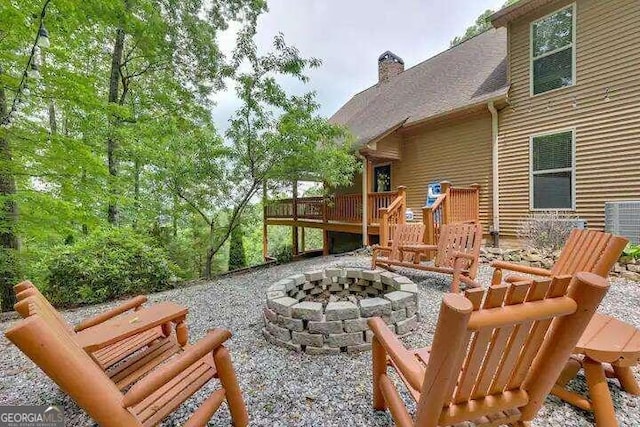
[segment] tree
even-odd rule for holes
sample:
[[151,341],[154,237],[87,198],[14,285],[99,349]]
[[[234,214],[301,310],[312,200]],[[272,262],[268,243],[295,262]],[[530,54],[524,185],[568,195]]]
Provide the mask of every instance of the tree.
[[[473,25],[467,28],[462,36],[456,36],[450,43],[451,47],[455,46],[473,37],[486,31],[491,28],[491,23],[488,18],[496,12],[490,9],[487,9],[478,17]],[[503,8],[511,5],[515,3],[520,0],[508,0],[503,6]]]
[[[306,69],[320,66],[320,60],[302,58],[296,49],[287,45],[281,34],[274,39],[274,51],[263,56],[259,55],[253,39],[255,27],[241,31],[234,57],[234,66],[243,65],[243,71],[235,75],[237,95],[242,104],[233,117],[226,135],[228,144],[214,138],[200,138],[194,147],[187,147],[163,170],[169,187],[203,220],[209,229],[210,243],[207,250],[204,277],[211,277],[213,259],[242,220],[246,210],[266,182],[273,184],[285,180],[289,182],[305,175],[334,185],[350,183],[356,165],[345,130],[330,124],[317,114],[318,106],[313,92],[301,96],[289,95],[275,79],[286,77],[307,82]],[[198,159],[194,173],[186,173],[193,161],[188,159]]]
[[230,239],[229,244],[229,248],[228,269],[229,271],[241,268],[246,267],[247,264],[243,240],[244,235],[242,226],[240,225],[233,229]]

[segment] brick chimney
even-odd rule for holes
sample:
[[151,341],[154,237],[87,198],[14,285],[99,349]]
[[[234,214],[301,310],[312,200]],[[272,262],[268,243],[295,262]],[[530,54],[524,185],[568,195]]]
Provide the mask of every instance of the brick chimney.
[[404,61],[399,57],[390,51],[386,51],[378,57],[379,81],[380,84],[385,83],[391,79],[404,71]]

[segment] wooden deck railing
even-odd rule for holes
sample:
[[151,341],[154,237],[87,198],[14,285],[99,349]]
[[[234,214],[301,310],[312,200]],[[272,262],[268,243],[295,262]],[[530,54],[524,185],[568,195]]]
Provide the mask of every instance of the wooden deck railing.
[[379,225],[380,245],[385,246],[389,246],[391,240],[393,240],[393,234],[395,229],[395,225],[406,223],[406,187],[400,186],[396,197],[387,207],[379,208],[378,211],[380,216]]
[[480,186],[476,184],[466,188],[460,187],[452,187],[449,182],[445,181],[441,183],[441,189],[442,193],[431,207],[423,207],[423,222],[425,225],[425,235],[424,240],[426,244],[437,244],[440,232],[441,225],[450,223],[461,222],[479,222],[479,190]]

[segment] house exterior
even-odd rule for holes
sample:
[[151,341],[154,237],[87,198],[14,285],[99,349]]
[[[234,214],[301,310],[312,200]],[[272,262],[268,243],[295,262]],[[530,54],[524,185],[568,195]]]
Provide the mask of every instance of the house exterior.
[[414,221],[422,221],[428,183],[448,181],[455,187],[479,186],[479,219],[488,235],[505,240],[516,238],[520,221],[536,211],[558,210],[586,221],[589,228],[604,229],[604,206],[607,201],[640,200],[640,0],[523,0],[491,16],[494,28],[406,70],[402,59],[388,51],[378,58],[379,82],[351,98],[329,121],[348,127],[356,138],[355,149],[364,166],[351,188],[335,189],[336,197],[361,195],[354,227],[335,230],[326,216],[319,227],[325,229],[325,252],[346,235],[334,236],[337,231],[354,235],[353,243],[375,241],[380,232],[377,210],[387,207],[393,199],[379,196],[399,188]]

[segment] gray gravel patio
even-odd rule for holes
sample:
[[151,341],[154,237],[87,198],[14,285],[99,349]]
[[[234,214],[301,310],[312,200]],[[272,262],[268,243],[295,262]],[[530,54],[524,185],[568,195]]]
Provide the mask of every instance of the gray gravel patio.
[[[189,307],[188,321],[191,343],[203,336],[208,329],[219,327],[231,330],[234,335],[228,344],[244,395],[253,426],[392,426],[389,414],[374,412],[371,408],[371,353],[314,356],[290,351],[267,343],[262,335],[262,306],[266,289],[272,282],[291,274],[333,266],[368,266],[369,257],[350,255],[316,258],[220,279],[208,283],[150,295],[151,302],[170,300]],[[94,424],[89,417],[57,388],[41,371],[2,336],[0,340],[0,405],[35,404],[58,404],[64,407],[68,425],[81,426]],[[418,347],[429,345],[432,339],[440,301],[451,280],[445,276],[408,270],[399,270],[419,285],[421,324],[416,332],[404,340],[407,345]],[[640,284],[612,278],[612,287],[599,310],[640,327]],[[593,426],[593,416],[550,396],[532,426]],[[640,426],[640,398],[622,392],[616,383],[609,381],[620,426]],[[65,319],[73,323],[104,310],[114,303],[64,312]],[[190,400],[166,425],[180,425],[203,398],[204,390]],[[216,426],[229,426],[229,416],[224,405],[209,424]],[[482,265],[479,280],[487,284],[492,269]],[[584,391],[586,386],[582,376],[570,384],[576,390]],[[4,332],[12,322],[0,323],[0,330]]]

